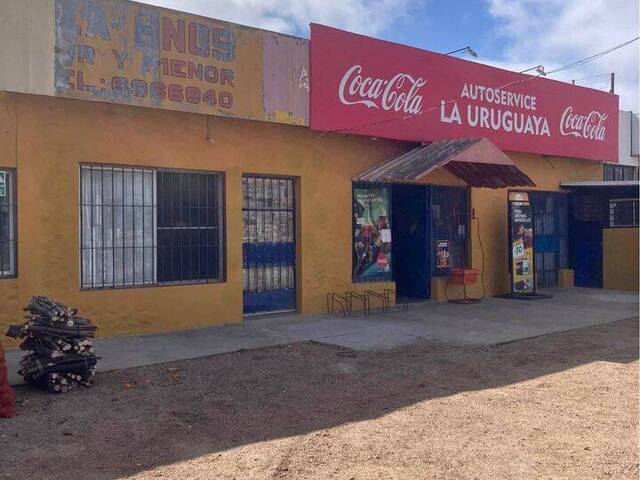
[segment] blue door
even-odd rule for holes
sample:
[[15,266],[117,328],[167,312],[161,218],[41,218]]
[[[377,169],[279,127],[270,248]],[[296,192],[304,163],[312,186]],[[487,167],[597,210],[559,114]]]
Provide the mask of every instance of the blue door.
[[573,249],[574,279],[575,285],[579,287],[602,288],[603,280],[603,229],[605,220],[603,204],[603,200],[597,195],[581,194],[572,194],[572,220],[571,229]]
[[292,311],[296,309],[296,252],[295,229],[295,196],[293,179],[280,177],[244,176],[243,181],[243,310],[246,315]]
[[534,263],[537,288],[549,288],[558,286],[559,269],[568,267],[568,228],[569,224],[568,213],[568,194],[549,192],[530,192],[529,197],[534,210],[534,250],[535,254]]
[[394,276],[396,287],[396,294],[398,298],[413,298],[426,299],[430,298],[431,276],[429,261],[429,242],[428,227],[429,221],[428,186],[422,185],[393,185],[392,194],[392,230],[394,234],[393,244]]
[[575,226],[576,243],[575,248],[575,285],[580,287],[597,288],[602,288],[602,277],[603,245],[602,236],[603,232],[602,225],[598,222],[578,222]]

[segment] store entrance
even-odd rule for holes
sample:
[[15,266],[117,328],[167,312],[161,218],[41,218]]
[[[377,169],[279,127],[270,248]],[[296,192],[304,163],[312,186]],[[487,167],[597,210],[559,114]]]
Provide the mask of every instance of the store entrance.
[[422,185],[394,184],[392,188],[391,205],[392,230],[394,234],[393,248],[394,268],[394,277],[396,285],[396,294],[398,298],[413,300],[430,298],[431,274],[431,267],[429,261],[429,186]]

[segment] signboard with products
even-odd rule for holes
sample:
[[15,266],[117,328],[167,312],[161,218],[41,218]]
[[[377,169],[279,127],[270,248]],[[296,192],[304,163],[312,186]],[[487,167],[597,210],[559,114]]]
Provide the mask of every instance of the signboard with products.
[[533,242],[534,238],[533,225],[533,208],[529,201],[528,194],[519,192],[509,194],[509,224],[511,260],[511,277],[512,281],[511,292],[517,294],[528,294],[535,293],[534,253]]
[[333,131],[420,142],[469,137],[485,137],[503,150],[582,158],[603,161],[618,162],[618,99],[615,95],[554,80],[509,71],[441,54],[384,41],[312,23],[311,30],[310,61],[312,73],[311,84],[311,128],[323,131]]
[[392,256],[391,251],[392,241],[390,221],[388,214],[390,207],[389,188],[385,186],[354,186],[353,193],[354,239],[353,262],[353,272],[352,276],[354,281],[390,281],[392,277]]
[[436,243],[436,268],[439,270],[446,270],[450,269],[451,265],[450,256],[450,240],[438,240]]

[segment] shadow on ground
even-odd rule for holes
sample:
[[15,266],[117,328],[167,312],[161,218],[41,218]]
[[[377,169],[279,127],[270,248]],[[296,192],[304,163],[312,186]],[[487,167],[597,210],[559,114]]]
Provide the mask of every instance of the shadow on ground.
[[0,424],[0,464],[10,478],[82,478],[111,479],[255,442],[304,434],[342,424],[375,418],[416,403],[464,392],[505,386],[595,362],[631,362],[638,359],[638,320],[633,319],[489,347],[458,347],[426,342],[394,351],[357,353],[329,345],[308,343],[254,350],[101,374],[95,388],[58,396],[49,395],[24,387],[18,389],[19,417]]

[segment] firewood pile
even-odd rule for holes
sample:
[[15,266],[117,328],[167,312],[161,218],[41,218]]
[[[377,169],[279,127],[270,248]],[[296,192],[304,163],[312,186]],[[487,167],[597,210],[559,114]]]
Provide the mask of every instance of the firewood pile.
[[0,344],[0,418],[9,418],[15,416],[15,395],[8,382],[8,377],[5,359],[4,350]]
[[93,383],[97,361],[92,342],[97,329],[90,320],[77,316],[77,310],[55,301],[45,296],[34,296],[24,310],[29,313],[25,316],[26,322],[22,325],[11,325],[6,336],[24,339],[19,348],[27,352],[20,362],[19,374],[23,376],[26,382],[37,385],[55,393],[64,393],[79,385],[88,387]]

